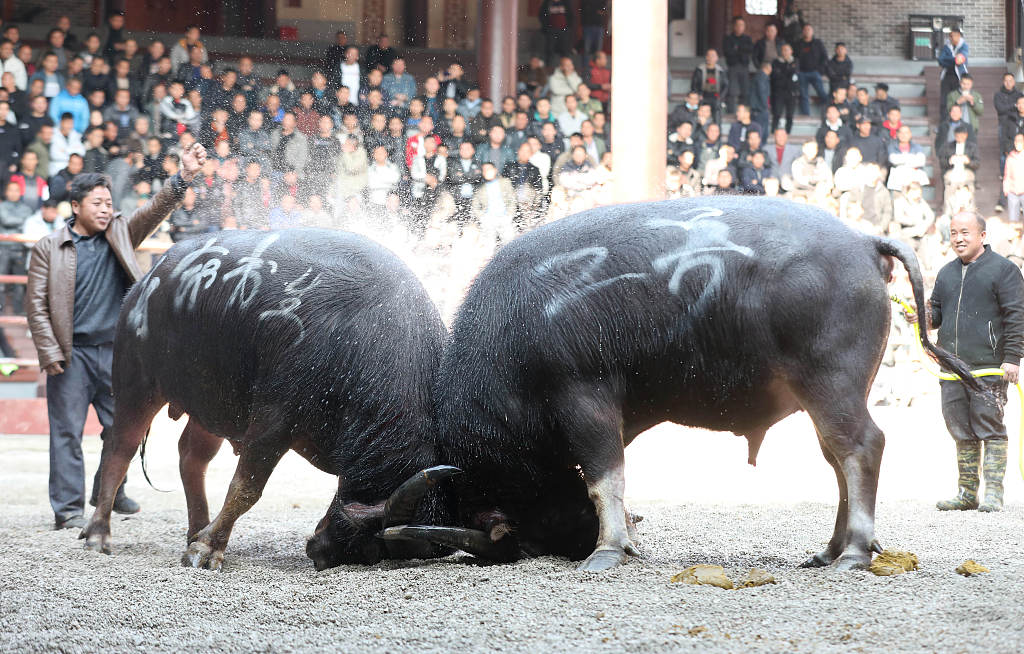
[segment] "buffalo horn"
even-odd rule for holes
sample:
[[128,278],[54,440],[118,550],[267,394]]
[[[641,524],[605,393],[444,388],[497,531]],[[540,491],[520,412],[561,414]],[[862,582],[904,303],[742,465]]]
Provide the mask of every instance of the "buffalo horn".
[[385,540],[403,540],[424,541],[457,549],[481,558],[492,560],[514,560],[513,538],[505,538],[495,543],[485,531],[460,527],[452,527],[417,525],[403,525],[386,528],[378,535]]
[[394,491],[385,504],[383,524],[385,528],[408,523],[412,521],[417,507],[427,491],[441,481],[461,472],[459,468],[453,466],[439,465],[417,472]]

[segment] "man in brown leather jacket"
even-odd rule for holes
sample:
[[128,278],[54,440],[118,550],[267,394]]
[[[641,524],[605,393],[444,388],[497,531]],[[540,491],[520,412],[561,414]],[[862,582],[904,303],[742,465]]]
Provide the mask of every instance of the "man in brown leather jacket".
[[[144,274],[136,262],[134,251],[182,200],[186,188],[201,168],[207,153],[198,143],[182,156],[182,168],[150,202],[127,218],[113,209],[109,176],[98,174],[79,174],[72,181],[70,195],[73,217],[65,227],[41,239],[32,249],[26,304],[28,319],[41,368],[46,371],[50,445],[49,495],[57,529],[83,527],[85,473],[80,443],[89,404],[93,405],[106,435],[112,427],[114,406],[111,387],[112,344],[120,306],[127,289]],[[114,510],[123,513],[136,513],[140,506],[125,495],[122,484],[115,499]],[[98,486],[94,480],[93,505]]]

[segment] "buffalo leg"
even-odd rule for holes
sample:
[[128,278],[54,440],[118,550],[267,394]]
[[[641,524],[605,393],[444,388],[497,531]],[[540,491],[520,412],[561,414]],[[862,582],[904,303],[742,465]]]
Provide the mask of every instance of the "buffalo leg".
[[874,538],[874,515],[881,458],[884,447],[884,435],[870,417],[862,394],[859,399],[834,395],[822,402],[806,407],[821,435],[825,450],[830,452],[836,463],[837,478],[841,488],[846,487],[845,509],[840,497],[835,533],[827,551],[833,554],[839,552],[831,563],[838,570],[865,568],[870,563],[872,552],[879,548]]
[[826,444],[819,430],[817,434],[820,447],[825,458],[836,474],[839,492],[839,503],[834,531],[826,549],[816,554],[803,563],[801,567],[809,568],[816,567],[823,567],[829,565],[840,556],[845,545],[849,503],[845,478],[841,466]]
[[188,526],[187,539],[190,543],[202,528],[206,527],[210,522],[208,505],[205,486],[205,477],[208,465],[220,448],[224,440],[207,431],[193,419],[189,420],[179,440],[179,470],[185,494],[188,513]]
[[97,503],[90,520],[78,537],[86,540],[85,549],[110,554],[110,516],[116,492],[125,478],[128,468],[155,416],[164,403],[162,399],[154,397],[148,390],[140,390],[132,394],[123,393],[115,398],[115,411],[112,433],[103,443],[101,458],[100,488],[97,497]]
[[290,446],[291,440],[279,432],[267,432],[255,439],[250,436],[254,428],[250,428],[241,451],[238,464],[228,490],[223,507],[215,519],[198,533],[190,543],[182,558],[182,565],[219,571],[223,563],[225,549],[235,522],[258,501],[271,473]]
[[578,567],[582,571],[602,571],[624,563],[627,555],[638,555],[639,551],[630,538],[624,502],[624,453],[621,412],[612,400],[599,391],[574,387],[562,396],[564,411],[560,421],[567,437],[571,451],[583,472],[589,497],[595,508],[600,523],[595,551]]

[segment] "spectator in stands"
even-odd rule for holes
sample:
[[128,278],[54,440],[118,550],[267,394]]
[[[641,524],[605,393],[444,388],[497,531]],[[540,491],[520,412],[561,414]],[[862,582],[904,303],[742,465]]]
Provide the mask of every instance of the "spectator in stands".
[[801,147],[788,142],[789,133],[783,128],[776,128],[773,133],[773,147],[769,149],[769,157],[768,164],[773,171],[773,176],[780,179],[789,178],[791,174],[792,162],[801,155]]
[[362,94],[366,82],[363,70],[360,65],[359,60],[359,51],[357,47],[353,46],[349,46],[345,52],[345,57],[340,66],[341,85],[349,89],[350,101],[357,104]]
[[467,121],[472,121],[480,111],[483,104],[480,88],[475,85],[468,87],[466,95],[458,104],[457,113],[465,117]]
[[739,177],[735,148],[727,143],[723,143],[719,147],[715,156],[702,163],[704,171],[703,184],[707,191],[718,185],[719,173],[723,170],[728,170],[730,173],[730,186],[732,186]]
[[681,176],[680,191],[681,197],[695,197],[701,193],[702,186],[700,173],[694,167],[694,158],[692,153],[685,152],[680,156],[678,170]]
[[383,74],[376,68],[369,71],[365,79],[365,84],[361,86],[359,101],[360,106],[369,104],[371,96],[375,93],[379,95],[377,106],[384,106],[385,102],[384,92],[382,88]]
[[564,55],[560,60],[558,68],[549,79],[548,85],[552,111],[555,116],[559,116],[566,111],[565,97],[574,94],[578,87],[583,81],[577,73],[571,58]]
[[101,34],[100,40],[103,44],[102,54],[109,64],[113,64],[114,61],[123,55],[125,48],[125,43],[126,37],[124,33],[124,12],[117,10],[110,13],[107,17],[107,23]]
[[[300,94],[298,104],[292,109],[296,117],[296,128],[308,138],[316,133],[320,119],[320,114],[314,109],[314,98],[312,93],[308,89]],[[225,122],[226,120],[226,111],[225,113]]]
[[802,29],[802,36],[794,45],[794,51],[798,64],[799,71],[798,75],[800,91],[800,110],[802,115],[810,115],[810,105],[809,86],[813,86],[819,101],[824,103],[827,99],[822,81],[822,74],[827,71],[828,57],[822,41],[814,37],[814,30],[811,25],[805,24]]
[[14,44],[10,41],[6,39],[0,42],[0,73],[10,73],[14,75],[16,87],[23,92],[27,89],[28,79],[28,72],[23,62],[15,54]]
[[[1012,149],[1007,155],[1004,168],[1002,189],[1007,198],[1008,210],[1007,220],[1017,225],[1024,224],[1024,132],[1014,132],[1012,139]],[[1024,97],[1017,102],[1018,109],[1024,102]]]
[[606,105],[610,101],[611,81],[611,73],[607,66],[608,62],[606,53],[599,51],[592,57],[588,72],[588,78],[587,82],[592,92],[593,97]]
[[523,142],[516,153],[516,158],[508,163],[502,171],[502,177],[509,179],[515,192],[516,205],[515,222],[520,231],[536,224],[541,207],[542,190],[543,186],[539,169],[530,162],[533,152],[529,144]]
[[821,142],[819,145],[819,155],[833,173],[840,167],[844,159],[846,148],[837,131],[827,130],[824,134]]
[[271,170],[277,179],[286,172],[293,171],[301,181],[308,159],[308,142],[305,136],[297,130],[295,113],[286,110],[280,126],[271,133]]
[[1005,136],[1002,146],[1002,152],[1008,153],[1014,150],[1014,139],[1017,133],[1024,132],[1024,95],[1016,100],[1014,111],[1005,116],[1002,122],[1002,132]]
[[558,123],[559,131],[563,134],[571,134],[581,131],[583,121],[587,120],[588,116],[584,113],[578,110],[578,99],[573,93],[565,97],[564,102],[566,109],[558,117]]
[[719,157],[719,148],[721,144],[721,137],[720,128],[717,123],[709,123],[705,131],[703,140],[700,143],[700,148],[697,154],[695,165],[700,169],[702,176],[706,170],[706,163]]
[[320,193],[329,188],[334,177],[337,164],[341,151],[341,138],[349,138],[336,136],[334,132],[334,124],[331,116],[323,116],[319,118],[317,131],[309,137],[309,150],[304,179],[310,194]]
[[963,73],[960,78],[959,88],[952,91],[946,96],[946,110],[955,105],[960,105],[963,112],[963,117],[967,119],[976,134],[980,131],[980,118],[983,113],[984,108],[982,96],[973,87],[973,79],[969,74]]
[[889,95],[889,85],[883,82],[881,82],[875,85],[875,98],[868,104],[868,114],[871,119],[872,123],[876,128],[880,128],[892,109],[899,109],[900,105],[899,101]]
[[742,103],[736,106],[736,120],[732,123],[727,140],[737,151],[747,139],[747,134],[751,131],[756,131],[763,135],[765,129],[760,125],[752,120],[749,105]]
[[81,94],[82,84],[76,77],[68,80],[66,86],[50,104],[50,117],[55,123],[59,123],[63,115],[68,112],[72,117],[75,131],[81,133],[88,127],[89,113],[88,103]]
[[[40,240],[49,234],[62,228],[66,221],[59,219],[58,204],[54,199],[48,199],[43,202],[40,208],[28,218],[22,228],[22,233],[34,241]],[[31,250],[34,243],[25,243],[26,250]]]
[[835,44],[835,51],[833,56],[828,62],[826,68],[826,72],[830,85],[830,94],[834,94],[837,89],[841,88],[845,90],[849,86],[853,71],[853,62],[849,59],[846,45],[842,41]]
[[330,46],[325,50],[323,62],[322,63],[323,69],[329,77],[332,84],[337,85],[341,85],[341,75],[340,64],[345,58],[345,54],[348,48],[348,41],[347,32],[340,30],[335,33],[335,43]]
[[905,126],[901,117],[901,112],[899,108],[895,107],[889,109],[887,117],[882,123],[880,133],[889,145],[896,140],[900,128]]
[[542,206],[546,206],[546,200],[551,188],[550,179],[553,162],[551,158],[542,148],[541,139],[534,135],[528,138],[527,142],[530,146],[533,153],[530,158],[530,163],[534,164],[538,169],[541,175],[543,197],[541,198]]
[[864,186],[861,191],[860,205],[863,210],[862,219],[868,223],[874,226],[877,233],[882,234],[887,233],[893,217],[893,199],[892,195],[883,182],[884,176],[882,169],[874,164],[865,164],[866,173]]
[[816,133],[816,139],[819,143],[819,147],[823,146],[826,134],[830,132],[836,133],[843,144],[847,143],[850,139],[852,135],[850,129],[844,124],[839,115],[839,110],[835,105],[831,105],[826,108],[825,119],[823,123]]
[[922,147],[912,142],[912,135],[911,128],[905,124],[898,128],[896,140],[889,145],[889,158],[890,170],[887,185],[888,190],[899,192],[911,182],[917,182],[923,186],[931,184],[924,170],[926,163],[926,157]]
[[692,75],[690,90],[700,93],[702,101],[711,104],[714,121],[718,123],[723,98],[727,95],[729,88],[727,71],[718,62],[718,53],[714,48],[710,48],[706,51],[704,63],[696,67]]
[[723,168],[717,172],[717,176],[714,184],[710,190],[712,195],[730,195],[736,192],[737,173],[734,169],[728,168]]
[[51,198],[59,202],[67,201],[69,199],[71,182],[75,175],[79,174],[82,170],[83,164],[82,154],[74,153],[69,158],[66,166],[55,173],[49,180],[48,184]]
[[575,30],[575,12],[567,0],[542,0],[538,13],[538,18],[545,41],[545,53],[547,61],[553,61],[556,56],[568,56],[572,49]]
[[335,216],[352,215],[358,207],[361,196],[367,185],[368,165],[368,157],[356,138],[348,137],[341,144],[341,151],[336,164],[337,175],[335,189]]
[[264,128],[264,114],[258,110],[251,110],[248,117],[247,128],[237,135],[237,147],[239,155],[248,160],[258,160],[264,165],[268,164],[271,150],[270,135]]
[[456,114],[452,121],[450,128],[445,137],[444,144],[451,152],[457,152],[461,143],[465,141],[473,142],[471,136],[468,132],[468,127],[467,122],[463,116]]
[[201,215],[196,206],[196,193],[193,187],[188,187],[185,192],[182,204],[172,212],[169,219],[170,227],[169,231],[172,241],[176,243],[182,240],[207,231],[201,220]]
[[[23,195],[21,185],[13,179],[4,184],[4,198],[0,205],[0,234],[22,234],[24,225],[34,210],[22,200]],[[0,242],[0,275],[26,275],[24,247],[19,243]],[[20,313],[24,304],[25,286],[20,284],[0,285],[0,306],[4,303],[4,288],[9,295],[16,313]]]
[[248,56],[242,56],[239,61],[237,87],[246,94],[247,102],[249,107],[253,107],[258,104],[261,96],[261,87],[259,79],[255,73],[252,58]]
[[955,139],[955,132],[961,126],[967,129],[968,136],[968,140],[972,141],[976,141],[976,135],[973,128],[969,122],[964,118],[961,104],[953,104],[949,109],[946,119],[940,124],[937,130],[937,135],[935,143],[935,150],[938,151],[944,144],[953,142]]
[[189,53],[189,60],[175,68],[175,78],[183,83],[187,90],[199,89],[203,93],[206,89],[203,83],[203,75],[206,64],[205,50],[198,48],[193,48]]
[[746,193],[757,195],[765,195],[764,183],[765,179],[770,176],[770,171],[766,166],[765,153],[761,150],[757,150],[752,153],[749,166],[745,166],[741,171],[741,181],[740,188]]
[[91,127],[86,131],[85,138],[85,149],[83,172],[88,173],[103,173],[109,161],[109,154],[103,146],[103,130],[99,127]]
[[532,56],[529,61],[526,67],[521,69],[518,78],[518,87],[522,89],[532,98],[540,97],[546,91],[548,84],[548,75],[544,66],[544,62],[539,56]]
[[115,99],[114,103],[107,107],[103,112],[104,120],[113,122],[117,126],[119,137],[125,140],[131,132],[135,121],[140,115],[138,110],[131,102],[131,94],[129,90],[125,89],[118,89],[115,94]]
[[47,111],[48,105],[46,98],[43,96],[37,96],[31,99],[29,111],[18,116],[18,129],[23,143],[26,144],[33,140],[43,124],[48,124],[52,126],[54,124]]
[[459,101],[466,97],[469,87],[468,83],[463,79],[464,75],[464,68],[457,62],[452,62],[445,71],[439,72],[437,79],[441,84],[440,95],[443,97],[449,97]]
[[478,146],[476,153],[476,160],[482,167],[485,162],[489,162],[494,164],[497,170],[504,170],[505,166],[513,160],[515,156],[512,152],[505,144],[505,131],[499,124],[492,127],[489,133],[487,142]]
[[367,71],[378,70],[382,73],[386,73],[391,70],[393,62],[398,56],[397,52],[390,46],[390,37],[383,33],[379,35],[377,44],[371,46],[367,48],[364,59]]
[[153,99],[155,88],[159,86],[169,87],[175,76],[171,66],[170,57],[164,56],[159,59],[156,63],[156,68],[152,73],[148,74],[143,84],[142,95],[144,102],[148,102]]
[[772,66],[771,62],[763,62],[754,74],[749,91],[750,109],[753,121],[767,129],[771,124],[770,106],[771,102],[771,75]]
[[596,136],[593,121],[587,120],[582,123],[580,132],[582,139],[582,143],[589,157],[600,162],[608,150],[606,141],[603,138]]
[[416,82],[412,75],[406,73],[406,63],[404,58],[399,56],[394,59],[390,67],[392,71],[383,76],[382,86],[384,94],[389,100],[389,106],[401,109],[407,109],[410,101],[416,94]]
[[389,197],[396,193],[401,179],[401,173],[396,165],[389,160],[387,148],[381,145],[374,148],[372,156],[373,160],[367,171],[367,202],[370,215],[380,219],[386,214],[386,207]]
[[39,210],[43,202],[49,198],[48,185],[46,179],[39,174],[38,167],[38,157],[35,151],[26,151],[19,160],[18,171],[11,174],[8,179],[19,186],[21,199],[33,212]]
[[56,54],[52,52],[47,52],[42,59],[40,69],[35,72],[29,79],[30,83],[36,79],[43,79],[44,86],[43,95],[50,101],[58,95],[65,84],[65,79],[63,75],[60,71],[59,60]]
[[274,230],[281,229],[287,229],[301,226],[302,222],[302,210],[298,205],[297,198],[290,193],[286,193],[280,197],[280,203],[271,209],[268,216],[269,228]]
[[269,194],[265,194],[264,187],[267,180],[262,175],[262,167],[259,160],[251,159],[245,162],[244,178],[235,185],[232,207],[236,222],[240,228],[257,229],[264,229],[268,227]]
[[207,50],[200,40],[200,28],[196,25],[188,25],[185,30],[185,36],[177,42],[171,50],[170,55],[172,69],[176,70],[184,64],[188,63],[191,59],[191,51],[198,50],[201,54],[200,63],[205,63],[208,59]]
[[471,141],[463,141],[457,148],[457,157],[451,158],[447,166],[447,175],[446,180],[448,189],[454,200],[456,208],[455,219],[460,226],[464,226],[470,217],[471,204],[477,187],[482,183],[482,167],[475,159],[475,149]]
[[[525,111],[516,111],[513,115],[513,123],[506,128],[506,143],[514,152],[518,152],[519,146],[524,143],[531,134],[528,115]],[[457,152],[457,148],[450,151]]]
[[428,139],[424,141],[424,153],[414,159],[409,171],[411,181],[410,190],[410,211],[412,215],[411,227],[417,235],[422,236],[426,226],[431,219],[441,197],[447,172],[447,157],[440,149],[436,140]]
[[500,117],[495,113],[493,102],[490,98],[484,98],[480,104],[479,111],[469,122],[468,127],[472,141],[478,146],[488,140],[491,128],[502,125]]
[[38,162],[37,169],[38,174],[44,178],[49,178],[51,171],[51,165],[50,148],[53,140],[54,130],[52,123],[47,122],[41,125],[35,137],[26,147],[25,153],[32,152],[36,154],[36,158]]
[[472,212],[481,229],[482,242],[487,247],[493,247],[496,242],[506,243],[515,237],[516,233],[514,220],[517,208],[515,192],[510,181],[506,178],[499,176],[497,168],[491,161],[481,164],[482,182],[475,191],[472,203]]
[[864,162],[873,163],[883,166],[888,166],[888,145],[882,137],[874,133],[871,122],[867,115],[862,114],[857,117],[857,131],[849,137],[849,145],[858,149]]
[[52,53],[58,58],[57,71],[64,73],[67,67],[67,61],[71,55],[65,47],[66,34],[58,26],[50,29],[47,35],[47,44],[42,51],[42,58],[38,63],[41,65],[47,54]]
[[[58,131],[54,134],[50,148],[50,164],[52,169],[59,170],[67,166],[72,154],[85,155],[85,150],[81,136],[74,128],[75,120],[69,113],[65,113],[60,119]],[[0,102],[0,113],[5,103]]]
[[949,94],[958,89],[962,76],[967,74],[968,66],[969,47],[959,28],[955,27],[950,30],[948,38],[940,50],[938,56],[938,63],[941,68],[940,77],[940,103],[943,114],[947,108]]
[[595,113],[605,111],[602,102],[593,97],[591,89],[584,82],[578,86],[576,94],[578,99],[577,106],[581,112],[592,118]]
[[198,115],[194,107],[184,99],[184,84],[180,81],[176,80],[170,83],[167,96],[161,101],[159,109],[160,113],[160,123],[159,134],[166,140],[172,140],[177,138],[184,132],[189,129],[191,124],[197,119]]
[[793,55],[792,47],[787,43],[782,45],[780,57],[773,62],[770,78],[771,87],[772,129],[773,133],[779,126],[780,119],[785,115],[785,129],[787,133],[791,133],[796,100],[800,93],[799,79],[799,66]]
[[[954,190],[965,185],[973,196],[975,191],[975,176],[980,164],[980,157],[977,145],[969,139],[969,128],[965,125],[958,125],[954,131],[954,140],[950,142],[943,142],[937,149],[937,156],[943,176],[944,186],[944,197],[948,198],[953,196]],[[953,211],[946,211],[951,216]]]
[[116,61],[114,65],[114,72],[111,76],[111,83],[110,85],[111,97],[116,97],[116,92],[122,89],[128,91],[131,103],[137,105],[142,93],[137,79],[131,74],[130,63],[125,59],[121,58]]
[[[756,131],[748,131],[746,139],[737,150],[737,158],[736,162],[739,169],[747,166],[752,165],[753,155],[758,152],[763,153],[765,158],[765,168],[771,169],[769,154],[763,147],[763,143],[761,133]],[[742,174],[739,179],[742,180]]]
[[[541,125],[541,146],[543,151],[555,162],[562,155],[565,148],[565,144],[564,139],[559,138],[556,125],[554,123],[546,122]],[[552,166],[556,165],[553,162]]]
[[833,174],[831,169],[819,155],[819,150],[816,141],[812,140],[802,144],[802,156],[794,160],[791,167],[792,183],[791,198],[811,203],[815,203],[830,193],[833,187]]
[[746,32],[746,22],[741,16],[735,16],[732,23],[732,32],[723,38],[723,53],[726,61],[728,81],[727,109],[727,113],[733,113],[738,103],[748,104],[749,69],[753,54],[754,46],[753,40]]
[[889,229],[889,235],[900,239],[917,247],[920,240],[934,224],[935,220],[934,212],[923,197],[922,188],[919,184],[911,183],[893,203],[893,214]]
[[557,129],[557,117],[553,114],[551,102],[546,98],[539,98],[535,105],[536,109],[533,116],[533,121],[535,124],[554,123]]
[[781,47],[784,42],[778,33],[778,28],[775,23],[768,23],[764,29],[764,36],[755,43],[752,59],[756,68],[761,69],[764,64],[770,64],[781,56]]

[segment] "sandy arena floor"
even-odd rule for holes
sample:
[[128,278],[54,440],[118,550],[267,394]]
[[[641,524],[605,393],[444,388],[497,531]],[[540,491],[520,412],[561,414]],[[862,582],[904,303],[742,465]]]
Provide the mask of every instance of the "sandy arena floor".
[[[336,482],[290,453],[274,473],[261,502],[236,525],[223,573],[184,569],[178,563],[184,544],[185,506],[177,475],[176,435],[183,425],[161,418],[150,441],[150,473],[158,487],[174,490],[162,494],[146,486],[136,460],[129,474],[129,492],[143,504],[143,513],[113,522],[114,555],[86,553],[75,532],[52,532],[52,516],[46,500],[47,444],[43,437],[1,436],[0,516],[0,652],[188,651],[497,652],[676,652],[1018,652],[1024,649],[1024,487],[1016,466],[1017,444],[1013,437],[1005,513],[937,513],[933,501],[953,494],[954,478],[953,445],[942,425],[935,392],[908,409],[875,408],[872,413],[887,435],[876,532],[884,547],[914,551],[922,570],[897,577],[798,569],[796,565],[823,546],[831,532],[837,495],[834,476],[822,458],[805,414],[792,417],[769,432],[756,468],[747,467],[745,440],[664,425],[641,437],[628,451],[627,490],[631,507],[646,517],[640,528],[644,557],[603,575],[581,574],[567,561],[547,557],[503,566],[476,566],[462,557],[314,571],[304,554],[304,541],[328,505]],[[721,564],[735,580],[755,565],[776,575],[777,585],[734,591],[669,583],[673,574],[695,563]],[[212,464],[208,486],[213,508],[219,505],[236,460],[226,446]],[[970,557],[989,567],[992,573],[967,579],[953,569]],[[99,458],[99,439],[86,439],[89,477]],[[1007,421],[1015,431],[1019,412],[1011,399]]]

